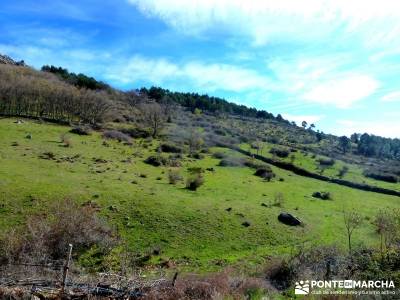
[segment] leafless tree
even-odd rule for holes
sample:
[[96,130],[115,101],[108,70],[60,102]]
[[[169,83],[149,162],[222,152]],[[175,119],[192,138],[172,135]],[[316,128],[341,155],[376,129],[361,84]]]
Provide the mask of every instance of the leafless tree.
[[141,113],[142,118],[146,126],[148,126],[151,130],[151,134],[153,138],[157,137],[158,136],[165,125],[166,121],[166,116],[165,112],[164,107],[156,102],[148,102],[146,103],[142,103],[139,107],[139,109]]
[[189,148],[189,155],[193,155],[195,152],[200,150],[204,143],[204,141],[202,137],[202,135],[199,130],[197,130],[194,128],[190,128],[188,133],[187,136],[187,141]]
[[351,211],[347,211],[343,210],[344,224],[345,224],[348,241],[348,246],[350,255],[351,255],[352,249],[351,240],[354,230],[361,226],[362,222],[362,218],[360,214],[355,211],[349,210]]
[[110,92],[102,92],[80,89],[61,80],[52,74],[37,71],[28,67],[0,65],[0,115],[44,118],[63,122],[82,121],[88,123],[93,123],[100,122],[111,106],[110,97]]

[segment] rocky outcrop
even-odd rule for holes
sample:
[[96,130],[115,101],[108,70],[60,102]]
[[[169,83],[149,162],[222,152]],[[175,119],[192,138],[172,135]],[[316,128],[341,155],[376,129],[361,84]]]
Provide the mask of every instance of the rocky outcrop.
[[18,66],[26,66],[24,61],[23,60],[18,62],[13,60],[13,59],[6,55],[4,55],[0,54],[0,64],[6,64]]
[[279,214],[278,219],[281,222],[287,225],[292,226],[297,226],[302,225],[302,222],[296,217],[290,214],[290,213],[283,212]]

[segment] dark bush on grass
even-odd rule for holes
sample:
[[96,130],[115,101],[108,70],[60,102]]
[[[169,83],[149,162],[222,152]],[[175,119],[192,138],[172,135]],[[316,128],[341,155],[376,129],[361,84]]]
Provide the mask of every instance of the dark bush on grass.
[[272,154],[277,156],[281,158],[284,158],[288,157],[290,152],[289,151],[284,149],[272,148],[269,152]]
[[262,163],[260,163],[253,159],[254,160],[248,159],[246,159],[243,164],[248,167],[250,167],[248,168],[258,169],[266,167],[266,165]]
[[127,135],[128,135],[133,138],[149,138],[151,135],[147,130],[135,127],[136,128],[124,128],[120,129],[121,132]]
[[183,152],[182,148],[179,147],[175,145],[169,144],[162,144],[160,145],[160,149],[162,152],[171,153],[181,153]]
[[131,141],[131,137],[119,131],[115,130],[108,130],[103,133],[103,138],[109,139],[113,139],[118,141],[119,142],[125,142],[130,143]]
[[364,176],[370,178],[374,179],[391,183],[395,183],[399,182],[399,178],[398,176],[394,174],[381,172],[377,170],[367,170],[365,171],[364,172]]
[[320,166],[333,166],[335,164],[335,160],[331,158],[328,159],[322,158],[318,159],[317,162],[318,162]]
[[330,200],[331,198],[331,194],[328,192],[315,192],[311,195],[315,198],[318,198],[324,200]]
[[77,126],[73,128],[70,131],[70,133],[72,133],[80,135],[90,135],[91,133],[91,128],[87,126]]
[[163,166],[168,164],[168,160],[164,157],[157,155],[159,156],[151,156],[144,160],[145,163],[156,167]]
[[8,232],[5,238],[2,242],[0,252],[4,261],[12,262],[23,261],[40,261],[50,259],[64,259],[69,243],[73,244],[74,249],[74,253],[79,253],[92,247],[96,246],[104,249],[108,249],[116,243],[116,235],[96,214],[96,209],[89,206],[82,206],[69,199],[64,199],[53,204],[44,212],[29,216],[26,225]]
[[200,153],[196,152],[197,153],[193,153],[191,156],[192,158],[200,160],[204,158],[204,155]]
[[266,180],[266,181],[270,181],[271,180],[276,176],[273,172],[271,168],[267,166],[257,169],[254,175],[262,178]]
[[214,158],[221,159],[225,158],[227,155],[223,152],[215,152],[213,155]]
[[204,179],[200,172],[196,174],[192,175],[188,178],[186,183],[186,187],[188,190],[195,191],[201,186],[204,184]]

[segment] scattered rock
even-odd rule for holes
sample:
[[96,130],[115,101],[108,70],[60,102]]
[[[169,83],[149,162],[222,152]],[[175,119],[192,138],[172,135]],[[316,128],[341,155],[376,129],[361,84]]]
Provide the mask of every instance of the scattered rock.
[[242,226],[247,227],[249,227],[251,225],[249,221],[246,221],[242,223]]
[[284,212],[279,214],[278,219],[280,222],[290,226],[298,226],[302,224],[302,223],[298,218],[294,216],[289,213]]
[[98,158],[93,157],[92,160],[96,163],[107,163],[108,161],[106,159]]

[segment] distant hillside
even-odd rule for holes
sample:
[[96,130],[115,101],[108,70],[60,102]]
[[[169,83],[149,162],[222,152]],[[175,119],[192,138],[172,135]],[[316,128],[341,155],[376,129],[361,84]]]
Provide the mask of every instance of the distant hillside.
[[269,112],[233,103],[221,98],[193,93],[174,92],[160,87],[143,88],[126,92],[115,89],[105,83],[83,74],[75,74],[62,67],[48,66],[43,66],[41,72],[27,67],[23,61],[17,62],[5,55],[0,55],[0,95],[3,99],[0,105],[0,114],[8,116],[20,116],[40,118],[60,122],[81,122],[93,124],[115,120],[122,122],[137,122],[144,116],[140,114],[140,105],[144,103],[155,102],[169,110],[171,105],[176,105],[186,108],[193,114],[206,113],[221,117],[233,117],[246,118],[255,125],[260,121],[271,122],[281,129],[279,135],[271,132],[260,134],[253,134],[247,135],[254,141],[268,139],[274,139],[278,142],[284,138],[294,144],[310,148],[310,150],[329,156],[354,154],[372,158],[396,160],[400,160],[400,140],[379,137],[367,134],[353,134],[350,138],[324,134],[315,128],[314,124],[303,123],[301,127],[284,119],[280,114],[276,116]]

